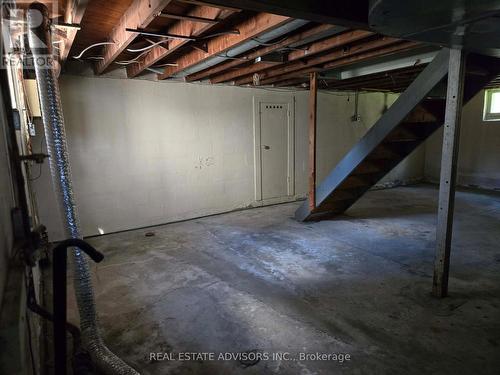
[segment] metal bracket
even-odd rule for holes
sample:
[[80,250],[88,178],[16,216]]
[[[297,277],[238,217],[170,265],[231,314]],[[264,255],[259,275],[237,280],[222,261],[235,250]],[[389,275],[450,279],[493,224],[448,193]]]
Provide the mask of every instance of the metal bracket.
[[26,155],[20,155],[19,158],[20,161],[35,161],[35,163],[40,164],[44,163],[44,159],[49,157],[49,155],[41,153],[32,153],[34,154]]

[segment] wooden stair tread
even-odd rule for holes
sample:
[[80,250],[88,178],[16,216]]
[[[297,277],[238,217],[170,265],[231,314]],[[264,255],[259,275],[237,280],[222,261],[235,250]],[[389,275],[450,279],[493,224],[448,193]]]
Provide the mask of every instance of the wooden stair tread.
[[[297,210],[296,217],[300,220],[319,220],[340,214],[346,210],[360,198],[368,190],[419,146],[435,131],[443,125],[445,112],[446,101],[444,97],[429,97],[429,93],[446,77],[447,70],[443,72],[444,53],[440,60],[436,60],[436,65],[425,76],[424,71],[417,77],[418,83],[412,86],[411,92],[403,93],[405,99],[400,106],[389,115],[387,111],[382,117],[338,164],[316,190],[316,195],[320,202],[311,212],[308,207],[307,202]],[[468,101],[487,84],[493,76],[493,72],[500,73],[500,59],[486,59],[474,57],[475,64],[464,87],[464,104]],[[414,107],[410,111],[408,103]],[[484,72],[491,72],[490,76]],[[439,96],[439,89],[432,92],[436,91]]]

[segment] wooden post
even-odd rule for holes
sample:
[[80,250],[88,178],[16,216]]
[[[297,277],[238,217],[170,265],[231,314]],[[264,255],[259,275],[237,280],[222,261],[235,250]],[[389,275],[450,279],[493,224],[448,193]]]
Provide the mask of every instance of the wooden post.
[[310,86],[309,109],[309,205],[311,211],[316,207],[316,139],[317,117],[317,72],[310,73]]
[[448,292],[448,285],[452,232],[457,169],[460,128],[465,73],[465,53],[457,48],[450,51],[447,90],[446,107],[443,140],[440,183],[438,213],[438,219],[436,231],[436,249],[433,284],[433,295],[437,297],[445,297]]

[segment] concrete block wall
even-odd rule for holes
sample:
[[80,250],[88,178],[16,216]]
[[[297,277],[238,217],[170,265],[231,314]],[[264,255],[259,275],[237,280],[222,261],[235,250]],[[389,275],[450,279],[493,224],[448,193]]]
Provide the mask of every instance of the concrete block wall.
[[[76,198],[79,205],[83,234],[87,236],[159,224],[256,205],[254,193],[253,96],[268,100],[292,99],[295,103],[295,198],[304,197],[307,191],[308,139],[308,91],[291,92],[223,86],[215,86],[179,83],[63,75],[61,81],[62,100],[66,123]],[[354,95],[320,93],[318,111],[318,181],[322,180],[330,170],[380,116],[386,102],[390,105],[397,96],[374,93],[360,95],[359,106],[361,121],[352,123],[351,118],[354,112]],[[37,179],[36,190],[42,221],[48,226],[52,241],[64,238],[52,190],[48,168],[44,166],[41,178]],[[387,177],[386,181],[419,179],[423,177],[424,151],[422,147]]]

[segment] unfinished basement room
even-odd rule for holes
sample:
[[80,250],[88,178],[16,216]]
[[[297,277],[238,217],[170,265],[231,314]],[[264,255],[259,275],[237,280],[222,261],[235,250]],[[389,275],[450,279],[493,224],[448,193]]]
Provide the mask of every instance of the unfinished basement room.
[[0,127],[0,375],[500,375],[500,0],[5,0],[1,2]]

